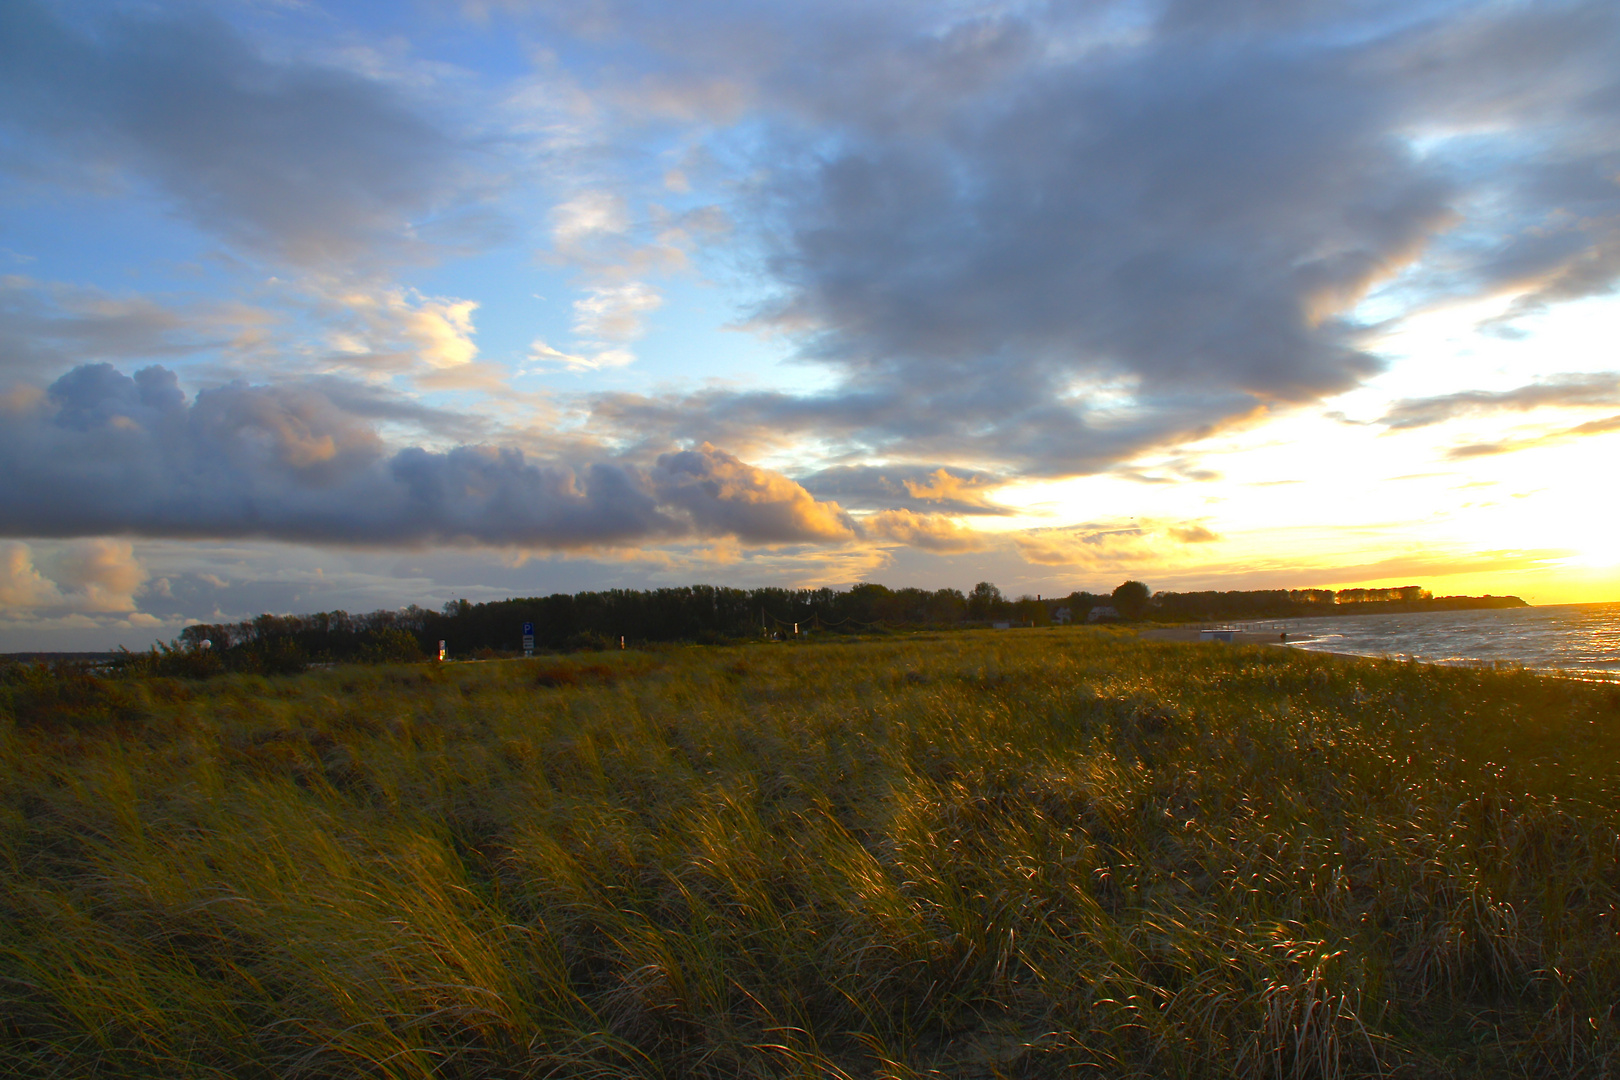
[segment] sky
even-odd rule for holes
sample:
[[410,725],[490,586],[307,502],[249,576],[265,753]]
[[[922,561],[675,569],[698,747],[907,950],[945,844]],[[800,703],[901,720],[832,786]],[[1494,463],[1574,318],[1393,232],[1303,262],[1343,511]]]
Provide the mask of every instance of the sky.
[[10,0],[0,7],[0,650],[142,648],[200,620],[679,584],[963,588],[988,579],[1010,595],[1107,591],[1129,577],[1159,590],[1424,585],[1438,594],[1512,593],[1538,604],[1620,600],[1620,296],[1620,5],[1595,2],[1247,0],[1124,2],[605,0],[225,0],[204,4]]

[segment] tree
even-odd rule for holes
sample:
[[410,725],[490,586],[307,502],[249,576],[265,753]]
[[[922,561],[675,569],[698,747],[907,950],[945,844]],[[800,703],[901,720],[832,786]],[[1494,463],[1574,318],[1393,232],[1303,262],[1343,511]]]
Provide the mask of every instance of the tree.
[[1113,605],[1124,619],[1139,619],[1146,613],[1151,590],[1142,582],[1127,579],[1112,592]]
[[1050,614],[1047,604],[1042,600],[1025,595],[1016,602],[1015,613],[1017,621],[1021,624],[1027,624],[1035,626],[1045,626],[1050,625]]
[[979,621],[989,620],[996,613],[1003,600],[1002,594],[998,587],[988,582],[980,582],[974,588],[967,598],[968,618]]

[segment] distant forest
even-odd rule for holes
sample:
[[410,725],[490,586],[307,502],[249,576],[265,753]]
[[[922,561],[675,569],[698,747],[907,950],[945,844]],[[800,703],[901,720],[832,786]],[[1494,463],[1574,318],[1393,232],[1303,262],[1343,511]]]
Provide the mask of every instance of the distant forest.
[[314,660],[398,661],[436,655],[441,640],[452,658],[503,655],[520,650],[523,624],[532,623],[538,651],[569,651],[680,642],[700,643],[998,625],[1034,626],[1095,621],[1201,622],[1367,613],[1527,606],[1517,597],[1435,597],[1417,585],[1386,589],[1152,592],[1142,582],[1126,581],[1108,595],[1079,591],[1060,597],[1005,597],[993,583],[981,582],[971,591],[898,589],[867,583],[846,590],[765,588],[748,590],[705,585],[647,590],[611,590],[473,603],[458,599],[435,611],[415,606],[354,616],[341,610],[304,615],[262,615],[246,622],[190,625],[171,645],[129,659],[175,673],[205,674],[214,670],[296,671]]

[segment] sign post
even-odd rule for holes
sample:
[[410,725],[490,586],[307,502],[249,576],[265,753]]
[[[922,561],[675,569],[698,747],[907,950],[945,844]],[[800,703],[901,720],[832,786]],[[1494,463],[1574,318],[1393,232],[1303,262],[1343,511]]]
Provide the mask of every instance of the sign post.
[[525,621],[522,625],[522,645],[525,658],[532,658],[534,647],[534,623]]
[[442,662],[446,659],[446,641],[440,639],[438,649],[438,660]]

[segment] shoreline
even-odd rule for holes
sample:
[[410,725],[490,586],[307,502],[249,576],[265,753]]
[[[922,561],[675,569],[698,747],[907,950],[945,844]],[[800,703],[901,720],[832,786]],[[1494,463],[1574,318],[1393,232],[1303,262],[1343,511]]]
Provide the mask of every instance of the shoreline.
[[[1166,626],[1139,630],[1136,635],[1140,640],[1204,643],[1201,626]],[[1282,631],[1233,630],[1229,642],[1216,642],[1234,644],[1265,644],[1281,646],[1286,644]]]
[[[1310,647],[1305,644],[1309,637],[1302,635],[1289,642],[1281,637],[1282,632],[1258,631],[1235,631],[1230,642],[1205,642],[1198,627],[1178,627],[1143,628],[1137,632],[1138,640],[1201,644],[1264,645],[1304,652],[1361,660],[1395,660],[1437,667],[1493,669],[1497,666],[1488,661],[1468,662],[1453,662],[1416,658],[1405,655],[1384,654],[1376,655]],[[1520,664],[1508,666],[1508,670],[1521,670],[1537,674],[1597,684],[1612,685],[1620,684],[1620,672],[1611,672],[1564,668],[1546,668]]]

